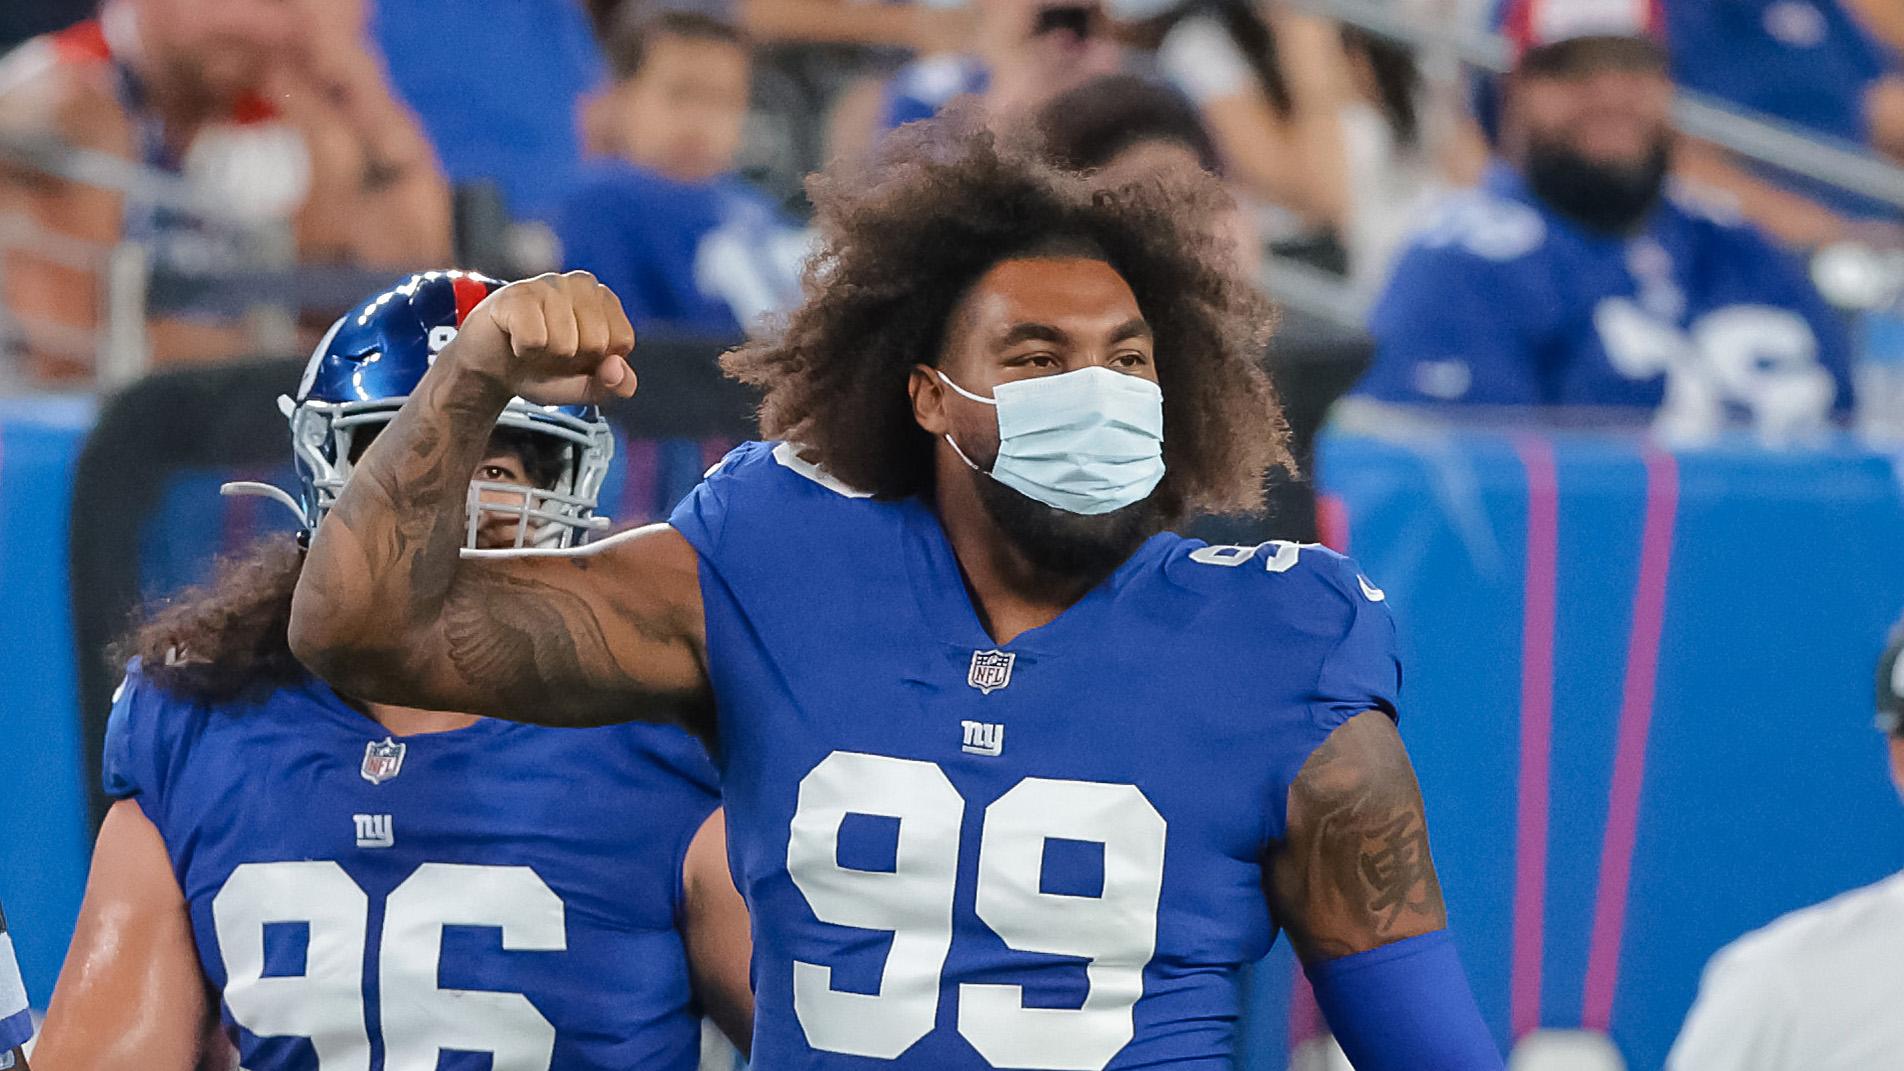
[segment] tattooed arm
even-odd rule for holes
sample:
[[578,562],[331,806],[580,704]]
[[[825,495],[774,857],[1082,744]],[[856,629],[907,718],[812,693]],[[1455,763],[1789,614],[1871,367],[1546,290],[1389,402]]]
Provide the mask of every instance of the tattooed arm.
[[1271,897],[1278,918],[1305,964],[1342,957],[1443,928],[1447,923],[1439,883],[1432,864],[1418,785],[1397,730],[1388,716],[1373,710],[1350,719],[1310,756],[1290,791],[1286,838],[1271,867]]
[[1502,1071],[1501,1054],[1473,999],[1446,923],[1440,888],[1430,857],[1419,789],[1395,726],[1385,714],[1371,710],[1349,720],[1309,757],[1290,792],[1285,843],[1271,864],[1270,893],[1278,918],[1288,929],[1319,1006],[1351,1064],[1362,1071]]
[[588,725],[636,719],[691,722],[708,708],[697,559],[687,541],[665,526],[648,527],[570,554],[462,559],[468,481],[502,409],[514,395],[545,403],[568,403],[633,392],[635,379],[625,360],[635,338],[617,299],[590,276],[579,272],[512,283],[477,306],[398,415],[367,451],[312,543],[294,600],[289,641],[299,659],[345,693],[360,699],[557,725]]

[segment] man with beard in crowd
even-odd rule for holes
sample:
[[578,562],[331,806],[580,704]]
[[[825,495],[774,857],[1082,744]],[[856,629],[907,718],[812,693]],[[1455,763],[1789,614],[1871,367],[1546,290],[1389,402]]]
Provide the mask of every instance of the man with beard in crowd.
[[1663,428],[1701,435],[1743,416],[1774,437],[1801,433],[1849,410],[1851,401],[1846,334],[1795,263],[1750,225],[1690,201],[1667,183],[1675,149],[1669,116],[1673,90],[1653,7],[1644,0],[1510,0],[1503,27],[1519,59],[1499,87],[1498,155],[1480,189],[1447,202],[1402,257],[1370,320],[1379,354],[1357,391],[1379,400],[1523,406],[1592,406],[1658,409]]

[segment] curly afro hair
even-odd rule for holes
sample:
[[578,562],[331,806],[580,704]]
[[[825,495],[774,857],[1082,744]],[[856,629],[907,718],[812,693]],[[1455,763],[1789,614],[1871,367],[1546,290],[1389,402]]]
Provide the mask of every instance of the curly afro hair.
[[1005,143],[983,128],[974,112],[961,109],[889,134],[879,153],[863,166],[838,165],[808,180],[823,245],[806,268],[804,302],[778,329],[728,353],[722,363],[728,374],[765,391],[759,419],[763,436],[799,443],[806,457],[849,485],[884,498],[926,492],[932,481],[932,439],[915,423],[907,386],[914,365],[939,363],[950,317],[971,286],[995,264],[1040,250],[1069,247],[1098,249],[1128,283],[1153,331],[1165,408],[1167,473],[1153,500],[1171,522],[1196,512],[1249,512],[1262,507],[1264,475],[1272,466],[1294,472],[1283,413],[1261,365],[1274,317],[1268,302],[1236,271],[1234,251],[1216,225],[1231,202],[1218,180],[1202,173],[1170,174],[1114,189],[1045,163],[1033,144]]

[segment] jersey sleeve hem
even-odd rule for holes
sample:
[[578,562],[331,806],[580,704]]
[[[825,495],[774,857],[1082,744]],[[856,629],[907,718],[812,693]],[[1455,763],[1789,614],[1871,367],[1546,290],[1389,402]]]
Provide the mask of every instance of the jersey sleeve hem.
[[0,928],[0,1054],[23,1045],[32,1036],[33,1030],[28,999],[16,960],[10,935]]

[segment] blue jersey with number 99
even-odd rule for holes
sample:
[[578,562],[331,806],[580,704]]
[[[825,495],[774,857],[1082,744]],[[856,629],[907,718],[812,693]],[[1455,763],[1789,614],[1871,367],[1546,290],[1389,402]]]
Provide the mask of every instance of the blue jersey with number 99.
[[135,801],[160,832],[187,904],[202,968],[221,998],[224,1023],[249,1071],[625,1071],[630,1068],[688,1071],[698,1063],[699,1030],[677,918],[686,845],[718,803],[712,768],[700,744],[678,729],[640,725],[581,730],[546,729],[485,719],[461,730],[396,737],[313,678],[257,701],[208,705],[169,694],[133,663],[115,701],[106,739],[105,780],[109,795]]
[[1264,860],[1283,835],[1288,788],[1309,755],[1337,726],[1364,710],[1394,712],[1400,672],[1383,595],[1341,557],[1315,546],[1216,547],[1161,534],[1057,620],[998,646],[982,629],[937,516],[920,500],[873,500],[836,483],[784,443],[740,446],[675,513],[671,522],[699,551],[732,864],[755,924],[756,1063],[769,1068],[864,1068],[868,1057],[924,1069],[1231,1067],[1241,967],[1265,955],[1276,929],[1264,896]]

